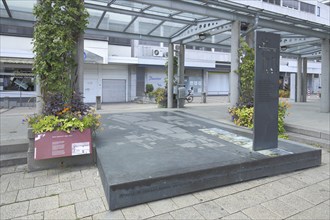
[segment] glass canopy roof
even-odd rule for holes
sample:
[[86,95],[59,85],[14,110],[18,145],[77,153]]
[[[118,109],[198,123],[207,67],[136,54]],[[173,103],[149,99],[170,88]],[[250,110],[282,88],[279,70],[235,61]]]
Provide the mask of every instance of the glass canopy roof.
[[[124,0],[85,0],[85,6],[89,14],[89,23],[86,33],[93,35],[101,35],[109,37],[117,37],[155,41],[161,41],[166,42],[204,45],[207,47],[230,47],[230,25],[235,20],[240,20],[245,25],[250,23],[250,27],[255,26],[257,30],[276,33],[281,35],[282,43],[286,48],[283,53],[294,55],[302,55],[306,54],[310,51],[320,50],[320,38],[329,38],[330,29],[329,24],[324,24],[298,19],[293,17],[280,15],[274,12],[264,10],[241,4],[237,1],[207,0]],[[35,18],[32,13],[33,7],[37,1],[35,0],[2,0],[0,4],[1,20],[1,24],[24,26],[28,20],[33,25]],[[294,44],[283,43],[286,38],[295,38]],[[241,34],[244,35],[250,29],[242,28]],[[199,37],[202,33],[205,39]],[[224,23],[229,24],[224,27]]]

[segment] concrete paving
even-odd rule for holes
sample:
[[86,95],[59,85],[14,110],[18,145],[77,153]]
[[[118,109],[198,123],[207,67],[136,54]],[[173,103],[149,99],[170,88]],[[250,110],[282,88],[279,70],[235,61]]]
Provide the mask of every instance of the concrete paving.
[[[330,219],[330,196],[329,175],[330,165],[328,150],[322,150],[322,165],[318,167],[278,176],[260,179],[213,189],[148,203],[114,211],[108,210],[98,170],[95,166],[61,169],[54,169],[28,173],[24,165],[1,168],[0,179],[0,219],[151,219]],[[286,120],[298,126],[310,127],[316,130],[322,130],[329,131],[329,113],[325,114],[319,112],[319,100],[315,99],[306,103],[292,103],[290,114]],[[1,141],[8,140],[22,139],[26,138],[26,125],[22,125],[21,121],[26,114],[33,114],[34,108],[15,108],[8,111],[1,111],[0,117],[1,127]],[[225,111],[229,104],[219,102],[200,104],[196,98],[193,103],[186,105],[185,111],[208,118],[223,122],[230,123],[230,119]],[[114,105],[103,105],[100,114],[104,113],[144,111],[166,111],[157,109],[156,105],[132,104],[116,104]]]

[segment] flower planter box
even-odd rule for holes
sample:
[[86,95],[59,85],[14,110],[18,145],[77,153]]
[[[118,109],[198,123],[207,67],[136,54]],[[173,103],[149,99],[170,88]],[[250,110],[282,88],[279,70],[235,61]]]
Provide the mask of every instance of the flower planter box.
[[45,132],[47,133],[37,134],[35,136],[35,142],[34,159],[37,160],[48,159],[53,158],[74,156],[86,154],[92,154],[92,145],[91,130],[87,129],[82,132],[78,131],[73,131],[68,133],[61,131]]
[[27,153],[28,171],[33,171],[57,168],[63,168],[68,167],[79,166],[92,165],[96,163],[96,159],[95,148],[92,143],[91,130],[87,129],[82,132],[78,131],[74,131],[69,134],[65,132],[47,132],[43,134],[35,135],[30,127],[28,130],[29,148]]

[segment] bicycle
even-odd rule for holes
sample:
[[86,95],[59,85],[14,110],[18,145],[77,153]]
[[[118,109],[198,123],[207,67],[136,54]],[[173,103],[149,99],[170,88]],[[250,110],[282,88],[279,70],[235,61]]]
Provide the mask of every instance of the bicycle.
[[189,103],[191,103],[193,100],[193,95],[192,90],[188,90],[188,93],[186,97],[185,96],[185,100]]

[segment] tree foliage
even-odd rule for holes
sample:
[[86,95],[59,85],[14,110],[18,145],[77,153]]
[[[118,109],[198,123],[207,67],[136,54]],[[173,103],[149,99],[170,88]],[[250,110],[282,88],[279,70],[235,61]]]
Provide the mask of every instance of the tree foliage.
[[[178,58],[177,56],[173,56],[173,86],[177,85],[177,81],[176,77],[177,79],[178,67]],[[168,82],[168,59],[165,64],[165,71],[166,75],[165,82],[167,88]]]
[[84,32],[88,22],[88,14],[84,7],[83,0],[43,0],[35,6],[33,11],[36,18],[33,40],[34,45],[33,50],[35,54],[34,65],[33,70],[34,74],[38,76],[41,87],[41,92],[44,96],[47,92],[60,93],[68,100],[73,93],[73,89],[77,79],[77,64],[75,59],[77,52],[77,44],[80,34]]
[[239,76],[239,80],[240,94],[238,106],[253,106],[254,98],[254,68],[255,64],[254,60],[255,58],[255,54],[254,49],[249,47],[247,43],[242,39],[241,39],[240,43],[240,47],[238,53],[240,62],[238,70],[236,71]]

